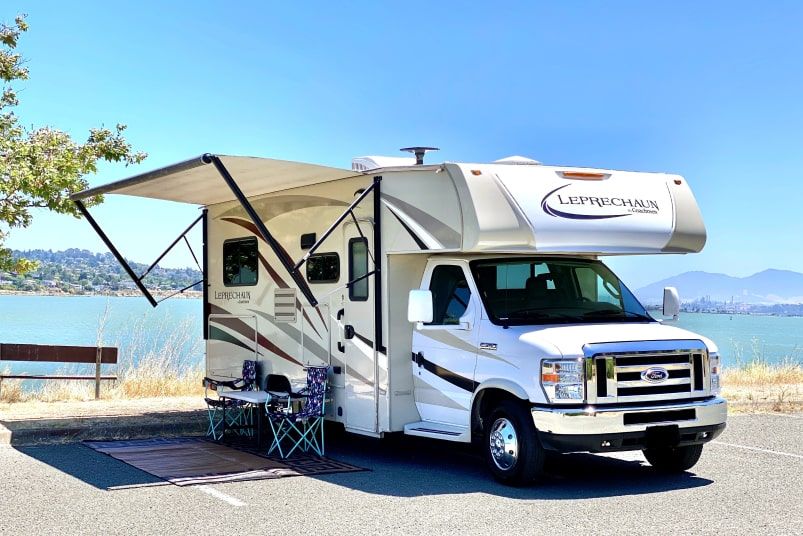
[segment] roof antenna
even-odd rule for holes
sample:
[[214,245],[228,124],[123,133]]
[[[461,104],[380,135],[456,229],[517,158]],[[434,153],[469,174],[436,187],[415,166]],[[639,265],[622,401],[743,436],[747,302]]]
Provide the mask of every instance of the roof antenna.
[[432,151],[436,151],[440,148],[430,147],[425,147],[415,146],[413,147],[401,148],[400,151],[413,153],[416,158],[416,165],[423,165],[424,161],[424,157],[427,152]]

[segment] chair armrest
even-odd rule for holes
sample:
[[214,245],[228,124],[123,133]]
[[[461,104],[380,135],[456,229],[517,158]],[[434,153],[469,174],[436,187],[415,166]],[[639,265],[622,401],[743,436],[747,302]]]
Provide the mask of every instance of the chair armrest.
[[206,377],[202,380],[202,384],[206,387],[210,387],[216,390],[219,387],[223,387],[228,388],[234,390],[241,390],[244,384],[242,379],[228,380],[224,380]]

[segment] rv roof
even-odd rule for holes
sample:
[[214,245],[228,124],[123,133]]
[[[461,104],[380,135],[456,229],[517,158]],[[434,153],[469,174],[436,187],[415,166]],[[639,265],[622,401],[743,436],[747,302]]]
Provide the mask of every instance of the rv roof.
[[[210,205],[233,200],[235,196],[209,158],[205,155],[115,182],[82,191],[73,195],[72,199],[81,199],[100,194],[118,194],[157,199],[201,205]],[[255,157],[218,155],[220,159],[245,195],[249,197],[287,189],[362,175],[356,171],[288,161]]]

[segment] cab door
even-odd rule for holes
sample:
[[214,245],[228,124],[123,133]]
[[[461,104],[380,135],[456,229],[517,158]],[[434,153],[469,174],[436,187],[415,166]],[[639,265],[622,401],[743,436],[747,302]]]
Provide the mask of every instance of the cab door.
[[414,398],[422,420],[460,426],[469,426],[472,394],[475,388],[474,376],[477,356],[479,307],[477,294],[469,275],[467,263],[453,262],[442,262],[428,268],[424,278],[424,287],[429,289],[433,296],[433,322],[416,326],[413,336],[413,350],[412,363],[414,383]]

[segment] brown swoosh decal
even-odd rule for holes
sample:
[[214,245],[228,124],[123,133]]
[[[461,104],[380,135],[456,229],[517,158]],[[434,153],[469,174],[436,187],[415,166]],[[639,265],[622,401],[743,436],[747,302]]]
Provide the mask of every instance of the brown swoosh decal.
[[[216,322],[229,328],[235,331],[246,338],[250,338],[253,329],[241,319],[237,318],[230,318],[226,319],[215,319]],[[303,366],[303,364],[282,350],[272,342],[262,335],[257,332],[257,341],[259,345],[267,349],[273,353],[286,360],[298,365]],[[230,315],[231,313],[220,307],[210,303],[211,311],[214,314],[223,314]]]
[[[270,276],[279,288],[290,288],[288,284],[284,281],[275,269],[269,264],[267,260],[262,254],[258,252],[260,261]],[[264,241],[255,225],[250,221],[237,218],[228,217],[230,218],[220,218],[223,220],[240,226],[250,231],[260,240]],[[314,325],[311,319],[301,305],[300,300],[296,299],[296,308],[301,311],[304,317],[312,328],[321,339],[323,338],[318,330]],[[319,308],[315,308],[319,316],[326,330],[326,323]],[[289,255],[280,244],[279,247],[282,254],[289,259]]]
[[[260,253],[258,253],[259,258],[261,263],[279,288],[291,288],[286,283],[270,265],[265,257]],[[311,319],[302,306],[300,300],[296,299],[296,308],[300,311],[310,327],[315,331],[319,338],[323,339],[320,333],[314,325]],[[321,319],[323,322],[323,318],[321,315]],[[320,311],[316,308],[319,312],[320,316]]]

